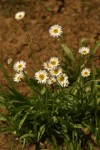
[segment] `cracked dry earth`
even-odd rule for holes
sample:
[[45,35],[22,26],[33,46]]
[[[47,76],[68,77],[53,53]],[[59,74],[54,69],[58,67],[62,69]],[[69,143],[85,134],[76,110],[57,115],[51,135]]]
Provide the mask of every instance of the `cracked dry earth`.
[[[15,2],[11,4],[8,3],[7,0],[1,0],[0,3],[0,58],[3,62],[5,67],[8,71],[8,73],[12,75],[12,65],[8,65],[7,60],[12,57],[14,63],[19,60],[23,60],[27,62],[27,70],[30,75],[33,74],[31,70],[37,70],[41,68],[44,61],[46,61],[52,56],[56,56],[62,59],[60,51],[59,41],[49,36],[48,31],[50,27],[55,24],[59,24],[63,29],[64,34],[63,34],[65,42],[75,53],[78,51],[79,45],[79,41],[83,38],[87,38],[91,41],[88,46],[91,48],[96,39],[98,42],[100,39],[100,0],[89,0],[91,1],[83,0],[79,0],[75,1],[71,0],[47,0],[49,1],[43,0],[23,0],[22,2],[19,0],[15,0]],[[18,143],[13,136],[0,133],[0,150],[8,150],[15,149],[14,147],[16,146],[16,150],[18,149],[21,150],[21,148]],[[34,62],[32,61],[30,52],[26,36],[26,32],[24,27],[22,21],[16,21],[13,16],[19,11],[25,11],[26,15],[24,21],[27,27],[28,33],[30,35],[30,39],[35,57]],[[5,79],[0,71],[0,83],[5,86],[6,84]],[[98,56],[95,63],[100,66],[99,62],[100,54],[100,47],[96,54]],[[24,89],[20,87],[24,87],[22,82],[19,87],[24,94]]]

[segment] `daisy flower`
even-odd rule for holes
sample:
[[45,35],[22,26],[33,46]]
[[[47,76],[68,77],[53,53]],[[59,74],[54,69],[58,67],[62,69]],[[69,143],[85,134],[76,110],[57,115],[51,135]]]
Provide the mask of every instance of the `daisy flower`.
[[86,47],[83,47],[79,49],[79,53],[83,55],[85,55],[89,53],[90,51],[90,49]]
[[58,68],[54,68],[50,70],[50,74],[53,76],[57,76],[62,73],[62,69],[60,67]]
[[41,70],[37,72],[36,71],[35,76],[36,80],[38,80],[38,83],[46,83],[47,79],[48,79],[47,72],[45,70]]
[[23,70],[25,67],[26,69],[26,62],[22,61],[18,61],[20,62],[16,62],[13,67],[14,70],[18,72],[24,71]]
[[14,79],[15,82],[19,82],[22,81],[20,80],[24,78],[24,77],[23,73],[16,73]]
[[86,77],[90,76],[90,69],[86,68],[81,71],[81,75],[84,77]]
[[58,25],[54,25],[50,27],[49,32],[50,36],[54,37],[58,37],[61,36],[62,32],[63,34],[62,27]]
[[51,65],[50,62],[45,62],[43,65],[45,69],[50,70],[51,69]]
[[25,14],[26,13],[22,11],[20,12],[19,12],[15,14],[15,18],[16,20],[20,20],[24,18]]
[[47,83],[50,85],[56,82],[56,79],[53,77],[51,77],[51,78],[47,80]]
[[52,68],[57,67],[59,65],[59,61],[57,57],[52,57],[50,60],[50,64]]
[[63,87],[64,87],[68,86],[69,82],[68,80],[68,76],[65,75],[67,74],[61,74],[57,76],[57,80],[59,84]]

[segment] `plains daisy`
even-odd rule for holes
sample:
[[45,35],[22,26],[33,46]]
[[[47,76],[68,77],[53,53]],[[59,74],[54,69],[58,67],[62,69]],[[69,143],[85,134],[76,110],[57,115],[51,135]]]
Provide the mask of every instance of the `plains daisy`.
[[26,62],[22,61],[19,61],[15,63],[13,67],[15,71],[19,72],[23,71],[24,68],[25,70],[26,66]]
[[62,27],[58,25],[54,25],[50,27],[49,32],[50,36],[54,37],[58,37],[61,36],[62,32],[63,34]]
[[69,82],[68,80],[68,76],[65,74],[61,74],[57,76],[57,80],[59,84],[63,87],[64,87],[68,86]]
[[81,75],[84,77],[86,77],[90,76],[90,69],[86,68],[81,71]]
[[57,67],[59,64],[59,59],[56,57],[52,57],[50,60],[50,64],[52,68]]
[[15,18],[16,20],[20,20],[24,18],[25,14],[26,13],[22,11],[20,12],[19,12],[15,14]]
[[49,85],[50,85],[56,82],[56,81],[55,77],[52,77],[48,79],[47,82]]
[[86,47],[83,47],[79,49],[79,53],[83,55],[85,55],[89,53],[90,51],[90,49]]
[[22,81],[20,80],[24,78],[24,77],[23,73],[16,73],[14,79],[15,82],[19,82]]
[[62,73],[62,69],[60,67],[56,68],[58,67],[54,68],[50,70],[50,74],[53,76],[57,76]]
[[43,65],[45,69],[50,70],[51,69],[51,65],[50,62],[45,62]]
[[36,71],[35,76],[36,80],[38,80],[38,83],[46,83],[47,79],[48,79],[48,75],[46,71],[45,70],[41,70],[37,72]]

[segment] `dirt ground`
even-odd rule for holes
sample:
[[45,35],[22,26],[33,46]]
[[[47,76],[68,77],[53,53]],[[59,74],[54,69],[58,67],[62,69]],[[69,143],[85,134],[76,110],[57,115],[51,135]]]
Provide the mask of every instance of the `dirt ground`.
[[[14,63],[19,60],[23,60],[27,62],[27,70],[31,75],[31,70],[37,70],[41,68],[44,61],[47,61],[50,57],[55,56],[61,57],[60,49],[58,40],[51,37],[50,36],[48,31],[50,27],[55,24],[59,24],[63,29],[64,35],[63,33],[65,43],[75,52],[77,52],[79,48],[79,41],[83,38],[87,38],[91,41],[88,46],[91,47],[95,40],[100,41],[100,0],[89,0],[91,1],[83,0],[25,0],[21,1],[19,0],[15,0],[15,2],[11,4],[6,1],[8,0],[0,0],[0,59],[3,59],[4,65],[8,70],[10,74],[12,66],[7,64],[7,60],[12,57]],[[22,150],[15,138],[11,136],[0,133],[0,150]],[[26,15],[24,21],[27,27],[28,33],[30,35],[30,39],[35,57],[34,62],[32,61],[26,35],[27,34],[21,21],[16,21],[14,17],[18,11],[25,11]],[[4,84],[3,74],[0,72],[0,83]],[[96,55],[100,57],[100,48],[99,48]],[[99,64],[99,61],[94,62]]]

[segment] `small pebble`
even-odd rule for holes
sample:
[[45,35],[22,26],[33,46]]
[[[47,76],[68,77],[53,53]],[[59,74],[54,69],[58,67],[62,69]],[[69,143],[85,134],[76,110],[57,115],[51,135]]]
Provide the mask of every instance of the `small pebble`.
[[10,65],[12,63],[13,59],[11,58],[10,57],[7,61],[7,64]]

